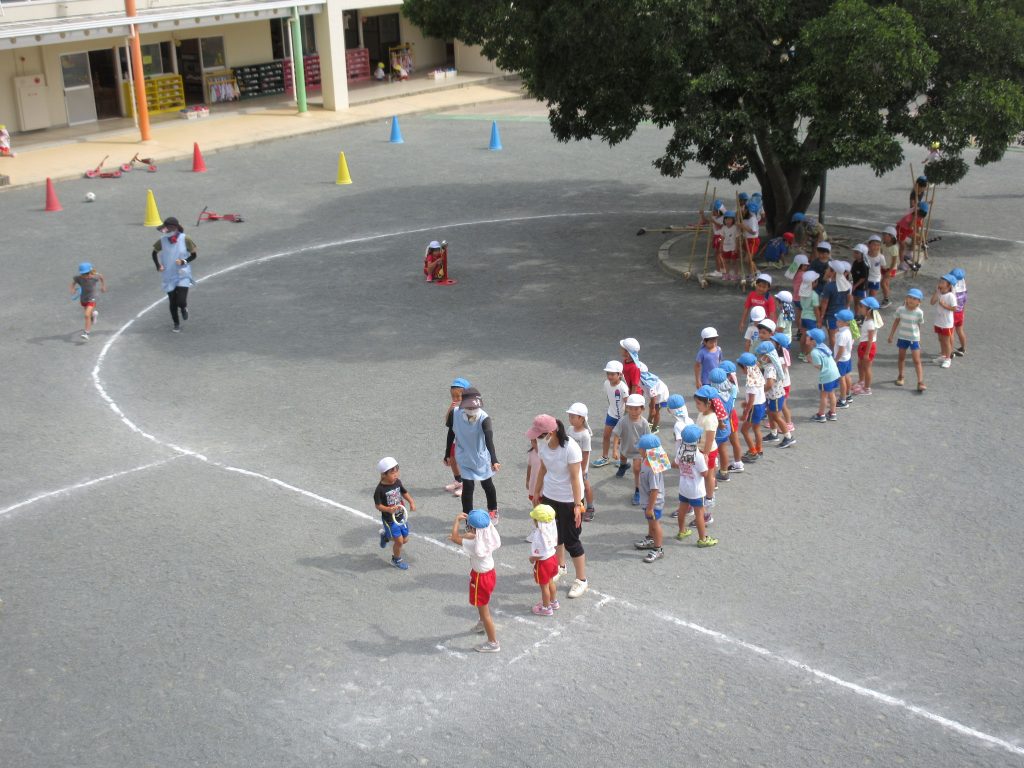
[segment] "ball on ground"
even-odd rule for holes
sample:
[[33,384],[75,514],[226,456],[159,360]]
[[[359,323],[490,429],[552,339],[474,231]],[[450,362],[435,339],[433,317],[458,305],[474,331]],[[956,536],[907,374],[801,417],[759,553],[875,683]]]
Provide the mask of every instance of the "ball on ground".
[[88,191],[85,196],[85,201],[88,202],[93,202],[96,200],[96,196],[94,192]]

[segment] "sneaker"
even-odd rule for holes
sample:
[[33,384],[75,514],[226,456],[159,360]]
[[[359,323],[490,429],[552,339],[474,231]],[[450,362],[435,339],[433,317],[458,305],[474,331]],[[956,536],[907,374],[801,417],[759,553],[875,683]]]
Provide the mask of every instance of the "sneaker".
[[705,498],[705,508],[714,507],[716,503],[716,500],[714,496]]
[[88,340],[89,338],[89,333],[84,331],[80,334],[81,339]]
[[650,537],[645,537],[644,539],[634,542],[634,547],[639,550],[649,550],[654,549],[654,540]]
[[567,567],[564,565],[560,565],[556,573],[552,576],[551,583],[557,583],[567,572]]
[[389,538],[388,533],[386,529],[381,529],[380,534],[380,548],[384,549],[387,545]]
[[941,369],[942,368],[947,369],[951,367],[951,359],[949,358],[944,358],[940,364]]
[[488,641],[475,648],[476,651],[482,653],[496,653],[500,651],[500,644],[496,641],[492,642]]
[[98,317],[98,310],[94,309],[93,309],[91,313],[91,318],[94,323],[97,321]]
[[798,357],[801,361],[805,363],[809,363],[809,359],[807,355],[803,353],[799,353]]
[[404,559],[400,558],[391,557],[391,563],[393,566],[402,570],[407,570],[409,567],[408,563]]
[[830,422],[834,422],[838,420],[837,414],[835,412],[831,412],[826,415],[826,420]]
[[675,537],[676,539],[681,541],[692,535],[694,531],[687,529],[678,532]]
[[712,547],[718,544],[718,540],[707,535],[706,537],[697,541],[697,546],[703,548]]
[[179,324],[175,324],[172,329],[172,332],[176,333],[180,333],[180,326]]
[[892,302],[889,298],[884,298],[880,306],[880,308],[886,308],[890,307]]
[[[714,521],[713,515],[705,509],[704,513],[703,511],[705,525],[711,525]],[[689,523],[689,528],[696,528],[696,521],[695,519]]]
[[848,399],[844,400],[838,400],[836,406],[836,407],[841,409],[845,409],[850,407],[850,403]]
[[189,318],[189,314],[187,309],[188,308],[182,307],[180,311],[182,320],[186,320],[186,322]]
[[740,473],[744,472],[745,468],[743,462],[741,461],[739,462],[733,462],[729,464],[728,469],[729,473]]
[[568,598],[577,598],[583,595],[589,588],[589,583],[585,580],[581,580],[577,578],[574,582],[568,593]]
[[788,423],[787,426],[787,432],[791,433],[795,431],[795,425],[792,423]]
[[596,513],[594,507],[587,507],[582,517],[584,522],[590,522],[594,520]]
[[590,466],[596,468],[604,467],[610,463],[608,457],[603,456],[593,460],[590,464]]
[[560,604],[558,600],[556,599],[551,602],[550,606],[552,610],[556,611],[560,609]]
[[716,474],[716,480],[719,482],[728,482],[730,479],[729,474],[720,470]]
[[461,497],[463,492],[463,487],[460,483],[457,488],[452,491],[453,496],[457,497]]
[[632,506],[640,506],[640,495],[639,490],[635,490],[635,491],[632,497]]
[[779,437],[777,433],[772,433],[770,432],[762,438],[762,442],[774,442],[779,440]]
[[759,457],[759,453],[748,451],[743,455],[742,460],[746,463],[756,462]]
[[708,274],[709,277],[720,278],[722,277],[722,272],[717,270],[714,271],[709,273]]
[[866,387],[862,390],[861,394],[867,396],[873,395],[872,394],[872,390],[870,387]]
[[937,356],[932,359],[933,363],[938,365],[939,364],[946,359],[942,356]]
[[533,606],[531,610],[534,615],[548,616],[552,616],[554,612],[553,608],[549,605],[550,606],[544,606],[541,602]]
[[643,559],[643,563],[652,563],[664,557],[664,553],[662,548],[657,548],[649,551]]
[[781,448],[788,448],[795,444],[796,440],[794,438],[786,436],[781,442],[778,447]]
[[966,351],[963,347],[959,347],[952,351],[952,355],[956,357],[962,357],[966,355]]
[[454,492],[458,488],[460,488],[462,484],[458,481],[454,481],[444,486],[444,490],[449,493]]
[[486,632],[486,629],[482,621],[478,621],[474,626],[471,631],[477,634],[482,634]]
[[659,432],[660,430],[660,426],[658,425],[651,425],[649,430],[651,434],[655,434]]
[[864,388],[861,382],[858,382],[853,385],[851,392],[851,395],[859,395],[863,393]]
[[817,414],[811,417],[811,421],[819,423],[824,423],[828,420],[824,414]]
[[629,468],[629,464],[622,464],[620,463],[615,475],[618,479],[624,477],[626,473]]

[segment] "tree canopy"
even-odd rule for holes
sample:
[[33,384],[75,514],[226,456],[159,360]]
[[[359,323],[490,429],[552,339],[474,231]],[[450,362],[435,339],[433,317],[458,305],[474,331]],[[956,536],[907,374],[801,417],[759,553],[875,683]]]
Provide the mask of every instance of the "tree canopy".
[[552,132],[561,142],[597,137],[613,145],[629,138],[645,119],[673,132],[662,155],[653,162],[665,176],[678,176],[691,161],[708,166],[713,177],[740,184],[753,175],[762,188],[769,228],[777,232],[810,203],[826,170],[866,164],[880,175],[904,163],[903,141],[925,147],[939,141],[943,158],[927,167],[930,179],[952,184],[968,173],[964,152],[976,147],[975,164],[997,162],[1024,126],[1024,2],[1017,0],[758,0],[734,3],[705,0],[405,0],[403,11],[429,34],[478,44],[503,69],[521,74],[528,94],[547,103]]

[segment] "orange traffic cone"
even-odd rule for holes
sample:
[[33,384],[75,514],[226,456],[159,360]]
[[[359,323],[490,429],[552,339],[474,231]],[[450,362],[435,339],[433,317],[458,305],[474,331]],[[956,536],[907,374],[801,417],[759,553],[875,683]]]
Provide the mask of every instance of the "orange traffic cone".
[[61,205],[57,197],[53,183],[50,177],[47,177],[46,182],[46,195],[45,212],[58,212],[63,210]]
[[197,143],[194,143],[193,163],[193,167],[192,171],[197,173],[206,172],[207,168],[199,147]]

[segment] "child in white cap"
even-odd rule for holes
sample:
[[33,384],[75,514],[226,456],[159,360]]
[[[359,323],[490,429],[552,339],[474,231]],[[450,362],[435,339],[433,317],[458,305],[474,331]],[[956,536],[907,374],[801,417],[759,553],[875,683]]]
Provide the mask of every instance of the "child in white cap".
[[874,298],[881,289],[882,277],[886,262],[886,258],[882,252],[882,235],[874,234],[869,237],[867,244],[868,253],[865,259],[868,269],[868,274],[866,284],[867,295]]
[[861,243],[854,246],[853,251],[853,260],[849,268],[853,301],[850,307],[858,321],[862,318],[862,311],[860,307],[860,301],[868,295],[868,282],[869,268],[866,260],[869,250],[866,244]]
[[792,337],[795,320],[797,316],[794,304],[793,294],[789,291],[783,290],[775,293],[776,307],[776,315],[774,319],[776,326],[776,332],[781,332]]
[[708,383],[708,378],[712,370],[720,365],[723,359],[723,353],[718,344],[719,338],[718,331],[713,327],[704,327],[701,332],[701,345],[697,353],[694,368],[695,381],[698,388]]
[[645,402],[643,396],[639,394],[630,394],[626,401],[626,417],[621,419],[613,430],[614,450],[619,456],[620,464],[615,477],[624,477],[632,463],[634,483],[633,506],[640,504],[639,484],[640,460],[640,452],[637,444],[642,437],[650,432],[648,422],[643,417]]
[[427,282],[440,281],[445,279],[445,265],[447,253],[447,243],[442,243],[436,240],[429,243],[426,250],[424,260],[424,271]]
[[636,338],[629,337],[618,341],[621,352],[622,368],[622,376],[627,386],[629,394],[642,394],[638,355],[640,350],[640,345]]
[[[602,455],[591,463],[594,468],[604,467],[610,462],[608,457],[611,440],[612,431],[624,414],[625,401],[630,393],[627,385],[623,379],[623,362],[614,360],[607,363],[604,369],[606,376],[604,387],[608,405],[604,422],[604,429],[602,439]],[[615,454],[613,458],[619,458]]]
[[809,268],[809,260],[806,254],[796,254],[787,274],[792,270],[792,295],[794,299],[794,306],[796,314],[793,326],[796,332],[795,339],[799,340],[802,336],[802,328],[801,324],[802,312],[801,288],[804,275]]
[[885,260],[882,274],[881,287],[883,298],[880,306],[883,309],[891,306],[890,289],[890,281],[896,274],[899,263],[899,245],[897,239],[897,229],[893,226],[888,226],[883,230],[881,252]]
[[[757,336],[757,325],[767,317],[775,317],[775,301],[769,292],[772,282],[771,276],[763,273],[756,276],[753,290],[746,297],[743,314],[739,326],[739,330],[744,333],[745,351],[749,351],[752,342]],[[750,322],[747,324],[748,312]]]
[[381,478],[375,489],[373,496],[375,507],[381,513],[382,527],[380,535],[380,548],[385,548],[389,540],[393,542],[393,553],[390,564],[399,569],[407,571],[409,564],[400,556],[409,536],[408,513],[415,511],[415,502],[399,478],[399,466],[397,460],[392,457],[384,457],[376,465]]
[[594,518],[595,514],[593,490],[589,480],[589,472],[590,458],[592,451],[592,432],[588,419],[588,408],[584,403],[575,402],[566,411],[569,417],[569,427],[567,431],[570,437],[578,443],[582,452],[582,473],[586,506],[583,516],[584,522],[591,522]]
[[818,328],[821,318],[820,296],[815,288],[820,276],[815,270],[804,271],[800,291],[800,298],[802,306],[801,323],[802,337],[800,359],[804,362],[809,362],[808,353],[814,345],[808,338],[808,332],[813,329]]

